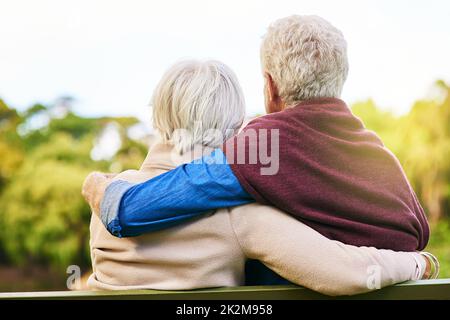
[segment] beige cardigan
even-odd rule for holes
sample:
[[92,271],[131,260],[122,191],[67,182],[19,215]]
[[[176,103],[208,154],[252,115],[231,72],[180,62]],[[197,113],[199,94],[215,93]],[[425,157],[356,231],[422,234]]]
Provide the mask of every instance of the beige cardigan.
[[[363,247],[357,247],[330,240],[288,215],[272,207],[255,204],[250,204],[238,207],[218,210],[214,213],[173,228],[133,238],[116,238],[107,232],[97,214],[93,214],[90,227],[91,237],[90,243],[93,273],[88,280],[88,286],[92,289],[140,289],[181,290],[211,287],[236,286],[244,284],[244,266],[247,258],[257,259],[282,276],[290,281],[328,295],[338,295],[355,294],[370,291],[367,285],[371,271],[379,269],[381,287],[423,276],[417,273],[416,258],[424,267],[425,262],[421,256],[416,253],[406,253]],[[177,157],[170,146],[157,144],[151,150],[139,171],[126,171],[115,178],[139,183],[202,155],[202,151],[197,151]]]

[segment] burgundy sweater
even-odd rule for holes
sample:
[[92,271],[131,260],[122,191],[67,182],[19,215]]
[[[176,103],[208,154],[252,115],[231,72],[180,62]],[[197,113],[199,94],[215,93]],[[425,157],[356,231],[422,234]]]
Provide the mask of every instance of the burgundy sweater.
[[[429,228],[425,214],[397,159],[384,145],[375,133],[366,129],[360,119],[354,116],[344,102],[338,99],[327,98],[303,102],[292,108],[258,118],[249,123],[240,134],[228,141],[223,150],[234,173],[245,190],[261,203],[276,206],[313,228],[328,238],[359,246],[373,246],[379,248],[406,251],[422,250],[427,244],[429,237]],[[245,143],[244,150],[247,160],[242,164],[237,161],[239,141],[251,135],[249,130],[257,133],[272,129],[279,129],[279,171],[274,175],[262,175],[260,169],[269,165],[261,163],[259,156],[257,163],[249,163],[249,154],[257,155],[259,145],[267,145],[270,154],[271,138],[275,140],[275,135],[269,135],[268,143],[259,137],[256,143]],[[234,148],[230,147],[229,142],[234,142]]]

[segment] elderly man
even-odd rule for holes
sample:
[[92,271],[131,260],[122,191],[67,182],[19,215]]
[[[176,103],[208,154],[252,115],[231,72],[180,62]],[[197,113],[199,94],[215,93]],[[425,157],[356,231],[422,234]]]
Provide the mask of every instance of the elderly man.
[[341,32],[322,18],[315,16],[291,16],[277,21],[269,27],[261,46],[261,58],[265,84],[265,102],[268,115],[253,120],[241,132],[201,161],[186,164],[140,184],[112,180],[100,174],[91,174],[85,182],[83,192],[93,208],[99,210],[103,222],[110,233],[118,237],[130,237],[172,226],[215,209],[245,204],[255,201],[277,207],[331,239],[354,245],[406,251],[422,250],[428,242],[429,230],[425,214],[398,161],[373,132],[367,130],[362,123],[339,98],[348,72],[348,65],[345,40]]

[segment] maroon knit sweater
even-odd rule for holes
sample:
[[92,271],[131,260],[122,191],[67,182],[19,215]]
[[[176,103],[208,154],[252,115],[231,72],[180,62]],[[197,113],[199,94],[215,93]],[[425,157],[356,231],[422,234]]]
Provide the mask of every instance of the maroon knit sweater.
[[[224,146],[224,151],[234,173],[245,190],[261,203],[275,206],[285,211],[330,239],[338,240],[348,244],[404,251],[422,250],[427,244],[429,237],[429,226],[424,212],[397,159],[384,145],[374,132],[367,130],[359,119],[353,115],[344,102],[338,99],[326,98],[307,101],[281,112],[270,114],[253,120],[243,131]],[[249,153],[256,154],[259,144],[266,143],[260,139],[255,143],[245,143],[246,164],[237,163],[238,143],[245,135],[250,136],[249,129],[260,133],[262,129],[279,129],[279,169],[276,175],[262,175],[260,169],[269,166],[258,161],[254,164],[249,164]],[[227,144],[234,141],[234,150]],[[269,135],[268,149],[270,155],[270,139]]]

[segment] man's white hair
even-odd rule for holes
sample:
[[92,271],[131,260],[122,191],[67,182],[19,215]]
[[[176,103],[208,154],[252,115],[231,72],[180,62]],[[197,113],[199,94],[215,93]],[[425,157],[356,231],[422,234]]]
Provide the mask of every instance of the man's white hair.
[[236,76],[230,68],[221,62],[212,60],[205,61],[185,60],[175,64],[166,71],[156,88],[152,97],[153,115],[153,126],[160,132],[163,142],[173,144],[178,152],[183,153],[190,150],[196,145],[200,145],[214,148],[219,146],[227,139],[236,133],[242,124],[245,116],[245,102],[243,93]]
[[305,16],[293,15],[276,21],[270,25],[261,45],[261,60],[263,71],[269,73],[277,87],[280,98],[289,106],[293,106],[301,101],[317,98],[331,97],[339,98],[341,94],[348,72],[347,45],[342,32],[325,20],[317,16]]

